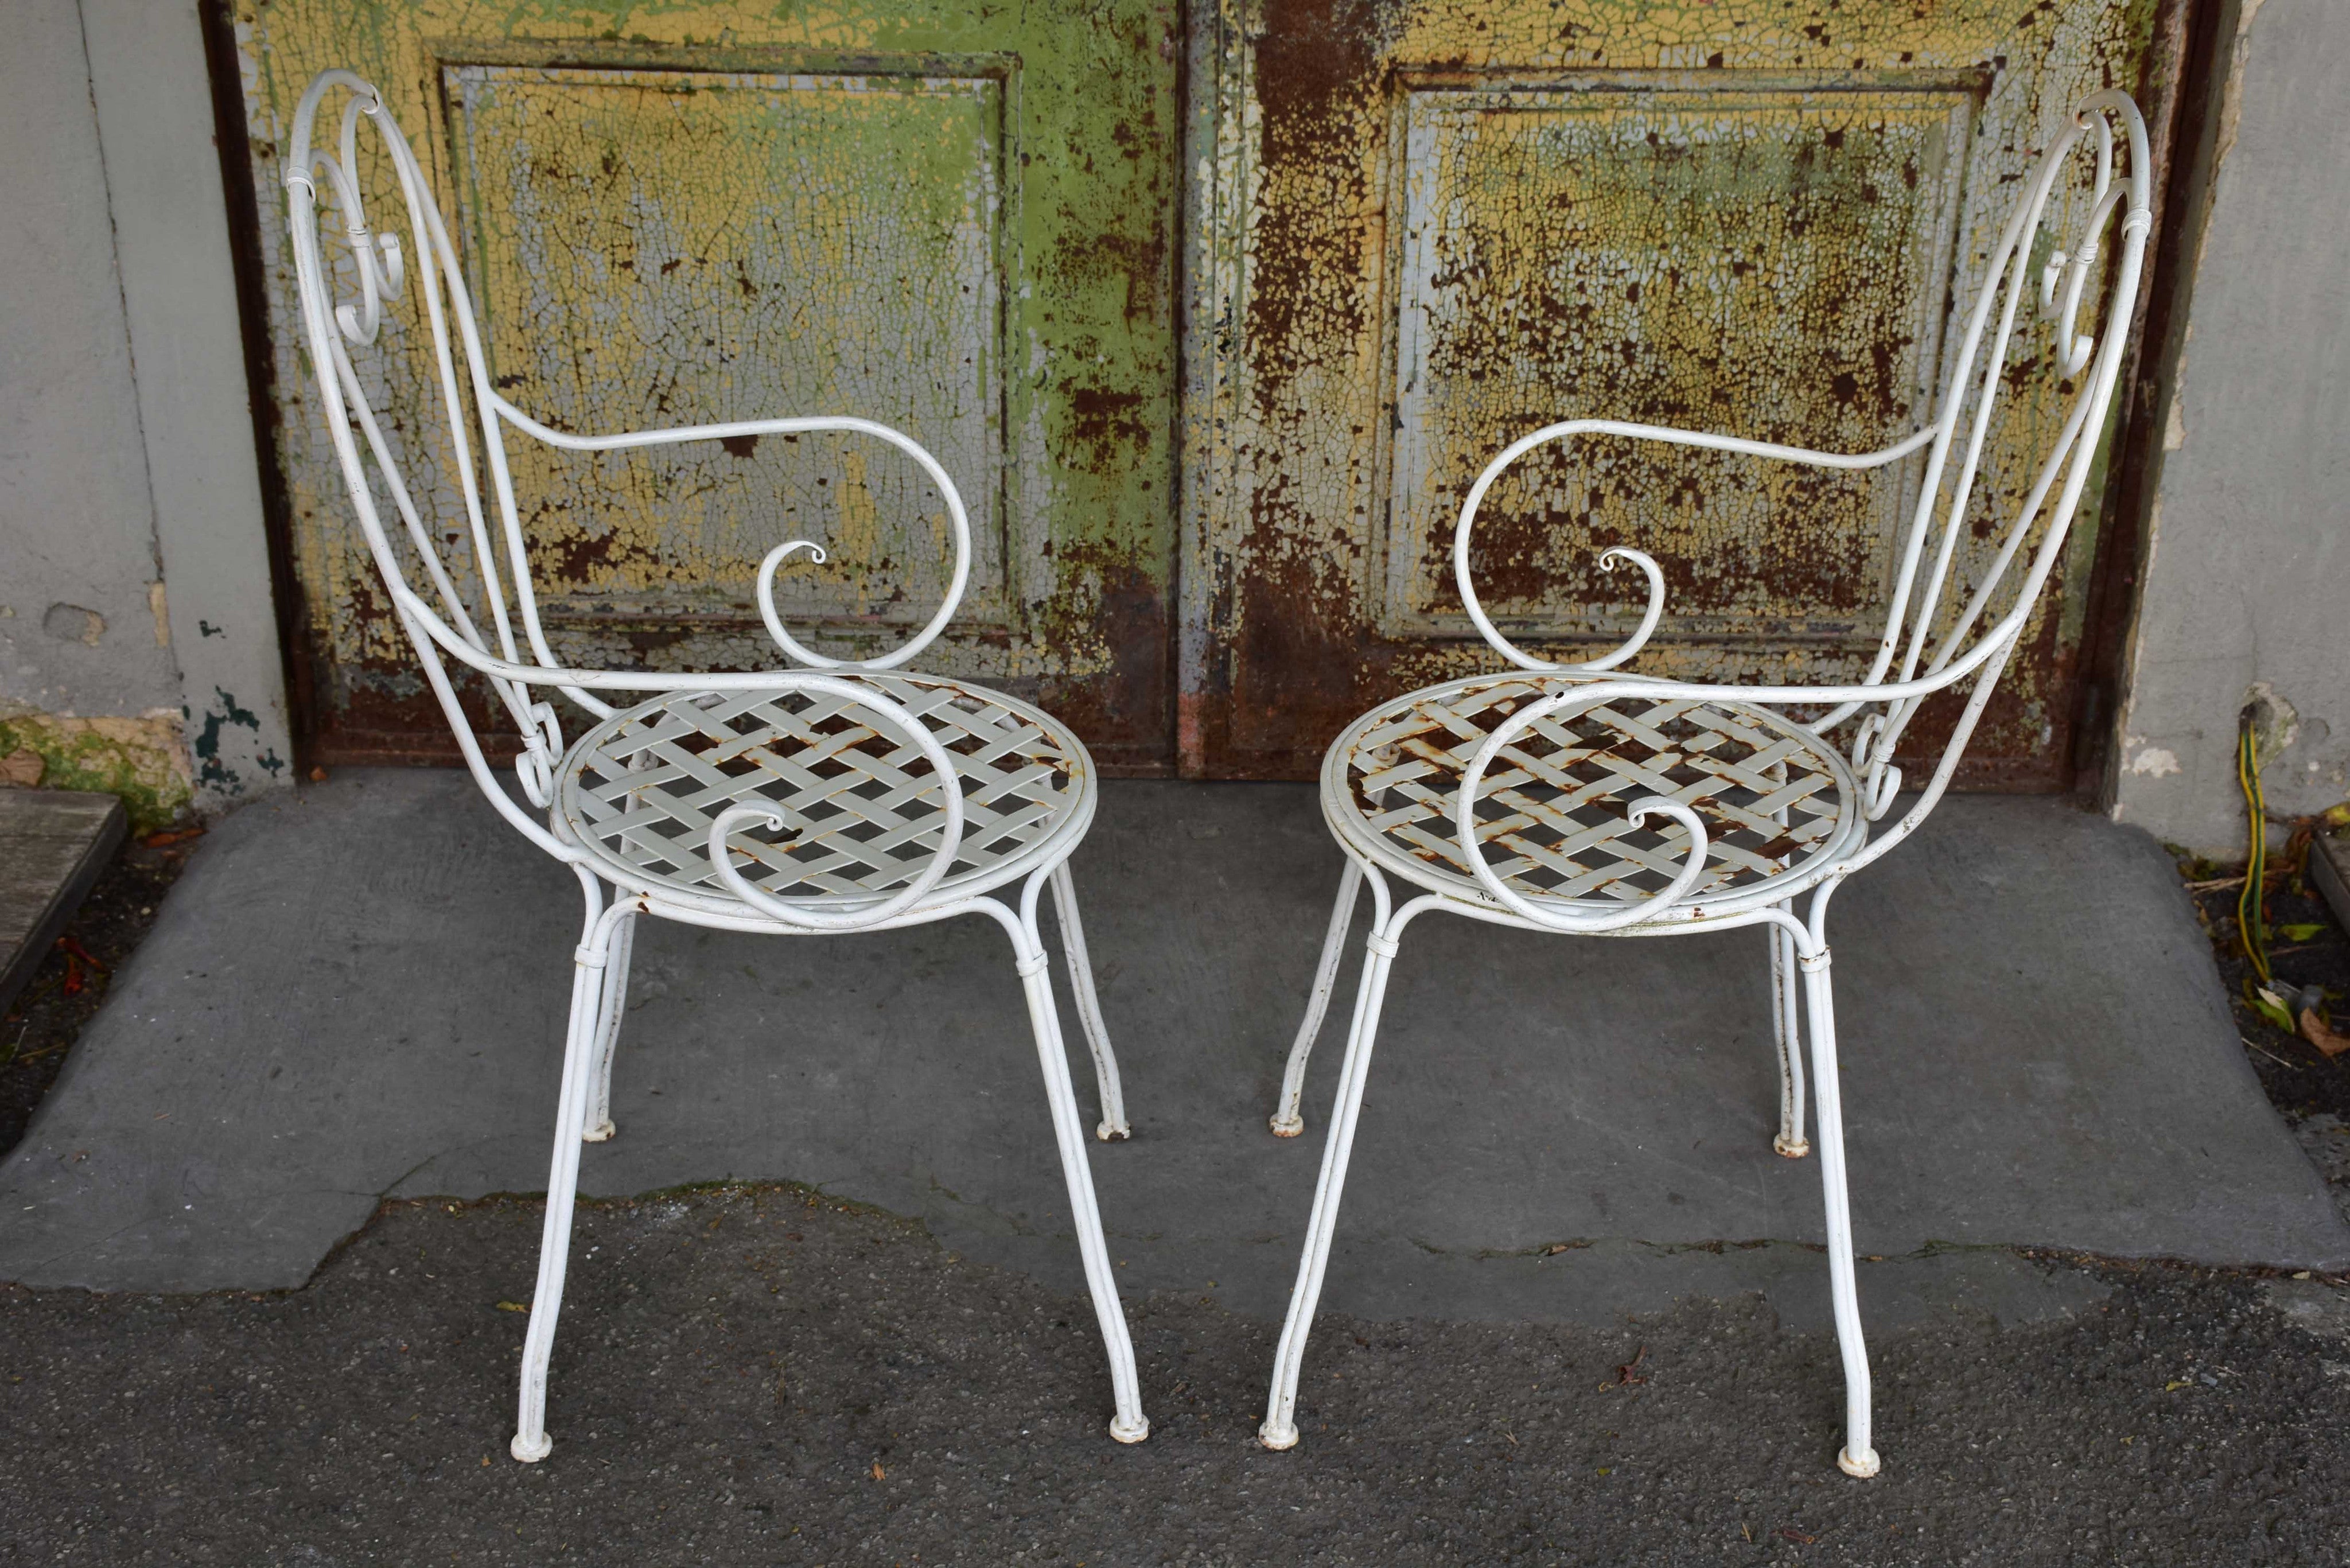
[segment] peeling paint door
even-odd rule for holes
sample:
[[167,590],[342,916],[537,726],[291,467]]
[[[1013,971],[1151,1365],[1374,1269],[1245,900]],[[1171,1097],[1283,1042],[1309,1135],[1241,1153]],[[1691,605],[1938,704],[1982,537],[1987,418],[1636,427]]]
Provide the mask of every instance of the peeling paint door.
[[[1011,9],[975,0],[853,0],[841,7],[488,0],[232,0],[267,276],[278,443],[313,750],[329,760],[435,754],[449,745],[353,528],[300,360],[277,147],[307,81],[334,65],[375,81],[423,157],[469,266],[497,383],[525,410],[559,427],[591,431],[785,414],[853,413],[897,424],[932,448],[964,492],[975,532],[972,581],[957,622],[922,667],[986,680],[1070,719],[1109,772],[1171,768],[1176,66],[1180,26],[1173,0],[1046,0]],[[777,542],[812,536],[832,557],[787,568],[778,598],[826,651],[881,651],[930,618],[950,575],[945,516],[908,461],[858,441],[812,437],[586,457],[512,443],[546,618],[560,656],[577,663],[743,670],[778,663],[752,603],[756,563]],[[427,332],[392,328],[378,363],[404,437],[435,435]],[[463,503],[444,472],[436,506],[453,533]]]
[[[1929,418],[1943,352],[2043,135],[2088,90],[2124,86],[2149,109],[2160,160],[2171,123],[2184,0],[1980,0],[1857,5],[1810,0],[1228,0],[1197,49],[1205,220],[1195,247],[1180,733],[1184,771],[1208,776],[1306,777],[1343,723],[1381,699],[1496,664],[1460,606],[1449,559],[1460,498],[1492,453],[1543,423],[1586,415],[1646,421],[1847,452],[1881,448]],[[1711,454],[1590,441],[1531,456],[1493,491],[1480,523],[1475,565],[1486,606],[1507,636],[1551,659],[1592,657],[1632,630],[1643,606],[1640,575],[1598,571],[1599,552],[1620,542],[1655,553],[1671,590],[1663,627],[1634,669],[1690,679],[1838,681],[1862,676],[1889,597],[1897,531],[1914,497],[1898,478],[1829,476]],[[2100,527],[2093,490],[2062,568],[1970,752],[1971,783],[2054,788],[2067,782],[2076,667]],[[2007,516],[2049,427],[2056,384],[2044,375],[2018,384],[1977,498]],[[1938,749],[1942,736],[1921,722],[1908,742]]]

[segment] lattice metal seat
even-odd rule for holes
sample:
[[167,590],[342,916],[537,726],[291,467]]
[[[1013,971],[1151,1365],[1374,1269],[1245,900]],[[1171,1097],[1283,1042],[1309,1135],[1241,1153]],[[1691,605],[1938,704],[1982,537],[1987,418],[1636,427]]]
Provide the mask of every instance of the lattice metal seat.
[[[794,831],[782,838],[737,830],[727,836],[738,869],[764,894],[820,909],[849,909],[896,890],[920,873],[937,851],[945,818],[941,786],[916,749],[838,697],[797,691],[670,693],[615,715],[581,736],[559,770],[556,820],[599,873],[619,885],[715,912],[745,912],[745,903],[723,885],[709,856],[710,828],[723,812],[745,805],[782,806]],[[1040,711],[993,692],[930,677],[877,673],[858,677],[931,730],[953,758],[963,796],[964,824],[954,861],[916,908],[953,903],[1014,880],[1086,827],[1097,790],[1089,756],[1064,726]]]
[[[1503,747],[1473,805],[1490,868],[1516,893],[1572,913],[1598,914],[1645,902],[1670,885],[1688,857],[1690,833],[1675,819],[1658,828],[1627,818],[1634,799],[1661,795],[1692,807],[1706,825],[1706,871],[1663,918],[1712,918],[1734,909],[1782,901],[1814,883],[1866,833],[1858,786],[1844,759],[1814,735],[1773,712],[1749,705],[1675,698],[1651,703],[1627,697],[1582,711],[1552,714]],[[1464,861],[1455,823],[1463,775],[1492,732],[1523,706],[1571,691],[1590,678],[1515,674],[1471,678],[1403,696],[1356,721],[1325,760],[1325,815],[1342,844],[1422,888],[1501,908]]]
[[[373,87],[348,71],[327,70],[304,93],[287,139],[286,189],[308,363],[318,377],[318,405],[368,549],[476,783],[508,825],[577,875],[584,896],[537,1279],[523,1353],[515,1459],[546,1458],[546,1379],[563,1290],[582,1145],[613,1137],[609,1088],[639,916],[785,936],[879,929],[970,915],[995,921],[1007,935],[1025,999],[1077,1244],[1109,1365],[1113,1438],[1137,1443],[1148,1436],[1130,1342],[1097,1210],[1041,927],[1041,895],[1048,888],[1100,1096],[1099,1138],[1128,1135],[1118,1070],[1093,984],[1067,860],[1093,816],[1097,772],[1074,734],[1036,708],[949,680],[899,672],[948,628],[969,582],[972,538],[961,493],[932,454],[903,431],[854,416],[794,416],[602,434],[555,430],[501,394],[485,362],[463,267],[419,161]],[[775,572],[799,550],[826,560],[815,541],[779,543],[762,560],[754,591],[769,636],[801,669],[716,672],[576,669],[558,664],[542,625],[506,442],[513,431],[557,450],[590,453],[823,432],[886,443],[920,468],[950,526],[953,576],[931,621],[894,650],[852,660],[818,654],[792,639],[775,606]],[[440,410],[385,428],[350,351],[374,343],[413,265],[422,306],[400,328],[434,354]],[[369,230],[357,158],[361,125],[371,125],[405,210],[408,242]],[[520,732],[519,801],[493,771],[452,666]],[[566,748],[561,714],[545,692],[558,693],[590,721],[580,741]],[[344,93],[338,136],[316,146],[317,115],[333,92]],[[412,490],[401,469],[421,457],[424,483]],[[321,229],[345,247],[330,265]]]
[[[1330,1247],[1388,977],[1408,925],[1432,911],[1533,930],[1640,937],[1762,926],[1770,941],[1781,1093],[1779,1153],[1805,1156],[1805,1050],[1820,1147],[1832,1293],[1846,1388],[1843,1469],[1861,1478],[1877,1472],[1846,1188],[1825,910],[1839,884],[1914,832],[1943,793],[2055,566],[2106,428],[2151,223],[2146,128],[2126,95],[2108,90],[2085,98],[2022,184],[1981,295],[1948,345],[1950,374],[1931,425],[1877,452],[1838,453],[1628,421],[1582,418],[1543,426],[1505,447],[1466,490],[1453,542],[1454,578],[1469,619],[1515,671],[1457,680],[1389,701],[1348,727],[1325,756],[1324,814],[1347,858],[1305,1017],[1294,1042],[1271,1125],[1277,1136],[1297,1135],[1306,1064],[1330,1001],[1357,896],[1368,887],[1374,916],[1319,1180],[1259,1437],[1270,1449],[1295,1445],[1298,1376]],[[1666,576],[1655,558],[1619,545],[1600,560],[1637,562],[1648,577],[1648,607],[1633,637],[1602,659],[1556,664],[1516,648],[1487,617],[1471,579],[1471,527],[1496,479],[1537,447],[1590,437],[1680,446],[1856,473],[1920,458],[1883,628],[1865,679],[1850,685],[1713,685],[1608,673],[1635,657],[1660,623]],[[2012,386],[2036,376],[2049,390],[2028,427],[2054,436],[2018,514],[2003,523],[1982,569],[1953,573],[1960,535],[1979,536],[1988,515],[1969,506],[1995,402]],[[1902,789],[1895,749],[1926,699],[1965,686],[1965,701],[1920,797],[1880,832]],[[2094,171],[2071,197],[2083,219],[2068,244],[2042,249],[2036,238],[2060,208],[2059,182],[2076,151],[2093,144]],[[2056,327],[2054,352],[2009,362],[2019,306],[2032,292]],[[2117,221],[2122,244],[2102,309],[2082,315],[2104,234]],[[2116,173],[2117,128],[2126,139],[2126,174]],[[1425,891],[1399,899],[1390,878]]]

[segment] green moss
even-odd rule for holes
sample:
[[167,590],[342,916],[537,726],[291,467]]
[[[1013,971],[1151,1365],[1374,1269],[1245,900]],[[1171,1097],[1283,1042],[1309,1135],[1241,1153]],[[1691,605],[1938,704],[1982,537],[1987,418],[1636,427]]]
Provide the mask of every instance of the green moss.
[[30,713],[0,717],[0,756],[26,749],[44,759],[42,787],[109,793],[122,799],[133,831],[149,832],[167,826],[186,812],[192,795],[189,775],[177,753],[176,727],[165,719],[64,719],[47,714]]

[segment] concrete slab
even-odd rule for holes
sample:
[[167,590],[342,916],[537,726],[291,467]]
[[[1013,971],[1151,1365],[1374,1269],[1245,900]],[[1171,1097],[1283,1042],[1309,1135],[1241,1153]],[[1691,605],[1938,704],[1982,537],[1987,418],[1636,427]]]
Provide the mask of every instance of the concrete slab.
[[4,1010],[28,981],[125,836],[126,819],[120,801],[109,794],[28,788],[0,788],[0,1010]]
[[[295,1286],[386,1197],[543,1189],[577,898],[570,877],[516,840],[452,773],[362,770],[234,814],[211,834],[0,1179],[0,1279],[151,1292]],[[2350,1235],[2244,1063],[2207,945],[2158,845],[2055,799],[1967,797],[1840,895],[1834,921],[1856,1226],[1874,1322],[1961,1308],[2008,1319],[2064,1314],[2079,1293],[2001,1249],[2019,1245],[2305,1268],[2350,1266]],[[1633,941],[1539,937],[1432,917],[1413,927],[1396,969],[1326,1303],[1360,1315],[1596,1321],[1690,1295],[1760,1291],[1800,1324],[1825,1318],[1817,1164],[1773,1155],[1776,1090],[1760,932]],[[619,1137],[584,1151],[583,1189],[612,1196],[715,1179],[793,1179],[924,1220],[948,1246],[1073,1289],[1079,1280],[1017,983],[999,929],[973,922],[833,940],[743,937],[654,924],[642,930],[614,1092]],[[1213,1291],[1237,1310],[1276,1314],[1289,1286],[1339,1051],[1327,1038],[1309,1082],[1307,1137],[1276,1141],[1263,1128],[1339,864],[1305,786],[1116,782],[1075,867],[1138,1137],[1091,1151],[1103,1209],[1128,1288]]]

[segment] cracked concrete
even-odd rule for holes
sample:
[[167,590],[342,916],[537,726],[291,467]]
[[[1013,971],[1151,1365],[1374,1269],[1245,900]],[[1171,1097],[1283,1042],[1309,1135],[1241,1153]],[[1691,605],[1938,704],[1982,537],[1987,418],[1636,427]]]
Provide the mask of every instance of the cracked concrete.
[[[571,877],[512,836],[454,773],[359,770],[233,815],[207,840],[0,1179],[0,1279],[145,1292],[297,1286],[385,1198],[543,1189],[577,904]],[[1845,889],[1833,918],[1856,1223],[1867,1311],[1880,1324],[1961,1309],[2008,1321],[2066,1315],[2102,1288],[2018,1260],[2013,1246],[2325,1270],[2350,1265],[2350,1235],[2241,1058],[2207,947],[2158,846],[2055,799],[1952,800],[1919,837]],[[1429,918],[1408,936],[1389,997],[1325,1305],[1365,1317],[1603,1322],[1690,1297],[1761,1293],[1797,1324],[1825,1322],[1817,1164],[1773,1155],[1776,1097],[1762,938],[1748,931],[1660,941],[1566,940]],[[646,926],[615,1080],[616,1139],[584,1150],[582,1189],[608,1197],[717,1179],[793,1179],[921,1220],[948,1247],[1070,1290],[1079,1278],[1016,977],[993,924],[970,921],[899,933],[795,940]],[[1263,1128],[1337,875],[1310,790],[1295,786],[1115,783],[1075,867],[1137,1137],[1089,1150],[1123,1284],[1133,1290],[1212,1288],[1234,1311],[1277,1314],[1290,1283],[1340,1044],[1326,1036],[1308,1082],[1306,1137],[1276,1141]]]

